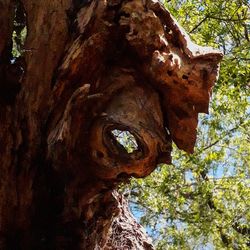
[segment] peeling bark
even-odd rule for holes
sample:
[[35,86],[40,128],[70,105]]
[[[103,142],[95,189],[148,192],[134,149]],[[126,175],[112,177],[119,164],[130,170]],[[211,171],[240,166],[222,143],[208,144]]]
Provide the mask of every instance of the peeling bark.
[[[0,164],[1,168],[0,183],[0,249],[153,249],[152,245],[142,229],[131,216],[126,201],[114,191],[119,183],[126,181],[132,176],[145,177],[155,169],[158,163],[171,163],[171,147],[172,141],[181,149],[192,153],[195,142],[198,112],[208,112],[209,95],[218,73],[218,66],[222,56],[218,51],[194,45],[165,8],[157,1],[146,1],[138,0],[124,1],[114,0],[72,1],[22,0],[17,3],[22,4],[28,32],[22,55],[13,61],[11,52],[14,12],[17,1],[1,0],[0,24],[4,27],[0,32],[0,139]],[[116,129],[130,132],[135,138],[138,148],[129,154],[111,132]]]

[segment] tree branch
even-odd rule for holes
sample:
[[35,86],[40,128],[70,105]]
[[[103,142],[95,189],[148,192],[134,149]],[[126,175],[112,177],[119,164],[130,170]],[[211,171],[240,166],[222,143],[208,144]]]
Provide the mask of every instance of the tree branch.
[[208,16],[206,16],[194,27],[193,28],[189,33],[193,33],[199,26],[202,26],[200,25],[208,19]]
[[[250,244],[250,228],[240,225],[240,223],[238,222],[236,222],[231,225],[234,230],[239,233],[243,235],[249,235],[249,242],[246,244]],[[207,203],[210,209],[213,210],[222,215],[223,213],[224,212],[220,209],[218,209],[214,202],[212,193],[210,193],[210,195],[207,201]],[[222,242],[227,246],[229,246],[231,243],[232,245],[232,240],[223,232],[221,227],[218,225],[215,226],[219,229],[219,230],[221,237]],[[209,181],[209,179],[206,173],[202,171],[201,176],[204,181]],[[239,248],[237,246],[233,246],[233,250],[234,249],[238,250]]]

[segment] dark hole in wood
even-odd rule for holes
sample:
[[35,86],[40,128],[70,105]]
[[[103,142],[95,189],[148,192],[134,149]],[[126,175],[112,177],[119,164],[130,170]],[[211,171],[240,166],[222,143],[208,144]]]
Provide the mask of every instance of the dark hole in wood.
[[202,69],[201,72],[202,78],[205,80],[209,79],[208,78],[208,73],[206,69]]
[[175,113],[178,118],[181,119],[188,117],[189,117],[189,114],[184,110],[180,107],[175,107],[174,110]]
[[168,58],[170,59],[168,60],[172,60],[173,58],[173,54],[170,54]]
[[126,179],[130,176],[126,173],[124,172],[122,173],[121,173],[116,177],[119,179]]
[[171,34],[172,34],[172,31],[166,24],[163,26],[166,33]]
[[183,79],[187,80],[188,78],[188,76],[187,75],[183,75],[182,78]]
[[167,73],[169,76],[172,76],[172,71],[168,70]]
[[104,156],[104,154],[102,152],[98,151],[97,150],[96,154],[98,158],[103,158]]
[[120,14],[120,16],[123,16],[128,18],[129,16],[130,18],[130,14],[123,11],[121,11]]

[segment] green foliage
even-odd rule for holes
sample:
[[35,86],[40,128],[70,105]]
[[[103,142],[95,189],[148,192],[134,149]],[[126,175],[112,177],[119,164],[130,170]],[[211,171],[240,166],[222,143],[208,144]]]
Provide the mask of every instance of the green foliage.
[[27,27],[24,27],[19,33],[16,31],[13,32],[12,37],[12,44],[13,42],[12,53],[13,57],[16,58],[22,55],[23,51],[23,47],[27,34]]
[[225,56],[221,64],[220,77],[213,91],[209,115],[200,115],[197,141],[194,155],[188,155],[174,147],[173,164],[159,166],[157,170],[145,179],[132,180],[130,186],[126,188],[130,195],[131,207],[134,213],[140,220],[154,240],[158,250],[173,249],[249,249],[250,245],[250,126],[250,34],[250,27],[249,0],[234,0],[230,1],[224,0],[174,0],[165,2],[166,6],[197,44],[218,48],[224,52]]
[[12,53],[13,59],[16,58],[20,57],[23,54],[24,50],[24,45],[26,38],[27,34],[26,15],[25,10],[21,2],[19,1],[17,1],[13,4],[15,4],[15,12],[13,25],[12,42]]
[[138,149],[138,146],[135,137],[128,131],[123,130],[125,131],[114,129],[116,130],[111,131],[114,137],[117,141],[127,152],[128,153],[132,153]]

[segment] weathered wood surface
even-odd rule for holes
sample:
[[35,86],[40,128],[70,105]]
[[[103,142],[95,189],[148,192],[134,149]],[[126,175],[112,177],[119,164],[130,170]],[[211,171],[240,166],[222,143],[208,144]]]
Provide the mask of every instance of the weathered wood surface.
[[[109,0],[78,1],[28,0],[0,0],[0,140],[0,249],[126,249],[152,249],[152,245],[138,225],[137,238],[134,229],[138,223],[129,218],[127,230],[124,225],[128,211],[122,197],[112,192],[121,181],[125,181],[131,176],[144,177],[154,170],[158,163],[170,163],[172,140],[181,149],[192,153],[194,145],[199,112],[208,112],[209,95],[218,73],[218,65],[222,55],[218,51],[194,45],[168,12],[158,1],[133,0],[129,1]],[[22,56],[14,64],[11,57],[11,38],[16,3],[24,7],[28,33]],[[128,130],[137,140],[138,149],[129,155],[111,134],[113,129]],[[124,233],[124,242],[120,244],[118,234]]]

